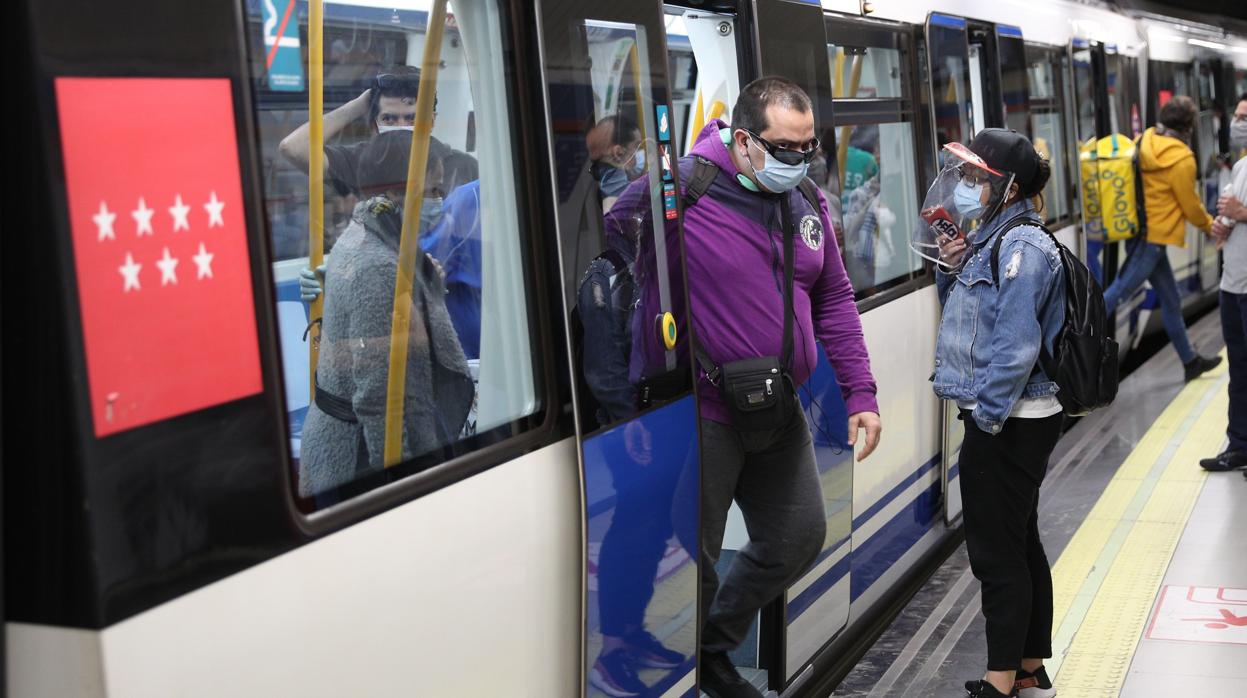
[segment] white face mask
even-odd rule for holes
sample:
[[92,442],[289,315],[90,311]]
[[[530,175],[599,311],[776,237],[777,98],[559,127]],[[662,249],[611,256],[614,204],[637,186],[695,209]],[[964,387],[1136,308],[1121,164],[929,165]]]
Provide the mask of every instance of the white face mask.
[[377,125],[378,133],[387,133],[387,132],[403,130],[410,132],[414,132],[414,126],[409,125],[405,126],[387,125]]
[[1236,149],[1240,149],[1247,148],[1247,118],[1232,120],[1229,130],[1229,137],[1231,148]]

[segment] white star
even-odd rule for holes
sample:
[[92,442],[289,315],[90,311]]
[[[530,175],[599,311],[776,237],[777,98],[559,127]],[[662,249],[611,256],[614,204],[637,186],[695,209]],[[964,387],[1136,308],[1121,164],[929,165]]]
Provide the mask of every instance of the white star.
[[109,211],[104,201],[101,201],[99,212],[95,215],[92,218],[98,229],[98,236],[97,241],[102,241],[106,238],[115,240],[115,235],[113,229],[113,223],[117,215]]
[[211,200],[203,206],[209,215],[209,220],[208,227],[219,226],[223,227],[224,223],[222,213],[225,203],[218,200],[215,191],[211,191]]
[[197,279],[203,279],[204,277],[213,278],[213,274],[211,269],[211,265],[214,255],[207,252],[203,243],[201,242],[199,248],[199,252],[192,257],[198,267],[197,274]]
[[169,283],[177,284],[177,279],[175,270],[178,264],[178,259],[171,257],[169,249],[165,246],[161,260],[157,261],[156,265],[160,270],[162,275],[161,282],[162,287]]
[[151,220],[155,210],[147,208],[144,198],[140,197],[138,204],[138,208],[131,213],[137,225],[137,236],[152,235],[153,231]]
[[127,252],[125,261],[126,263],[119,267],[119,272],[123,275],[124,281],[123,291],[128,292],[132,288],[137,291],[141,289],[138,275],[143,265],[134,263],[131,253]]
[[175,232],[180,229],[184,229],[189,230],[188,214],[191,207],[184,204],[180,195],[178,193],[175,198],[175,205],[168,209],[174,218],[173,231]]

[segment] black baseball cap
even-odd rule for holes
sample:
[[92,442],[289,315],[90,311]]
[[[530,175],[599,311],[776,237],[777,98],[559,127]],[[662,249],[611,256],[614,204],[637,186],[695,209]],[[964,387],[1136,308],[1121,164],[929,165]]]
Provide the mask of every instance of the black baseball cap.
[[1030,141],[1024,136],[1011,129],[995,128],[986,128],[979,132],[969,144],[969,149],[983,159],[992,169],[1014,174],[1016,182],[1023,186],[1031,182],[1038,170],[1040,156]]

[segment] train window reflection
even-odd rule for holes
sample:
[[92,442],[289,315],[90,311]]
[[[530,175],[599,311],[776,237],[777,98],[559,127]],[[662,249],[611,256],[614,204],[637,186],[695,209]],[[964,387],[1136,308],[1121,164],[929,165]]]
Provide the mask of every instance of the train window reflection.
[[932,25],[927,29],[930,43],[932,96],[938,147],[950,142],[965,142],[971,137],[969,107],[971,96],[967,81],[969,73],[965,31]]
[[844,187],[842,198],[845,266],[856,292],[868,290],[920,270],[922,259],[908,252],[908,225],[917,219],[917,187],[912,124],[904,122],[852,127],[844,163]]
[[[296,492],[303,510],[321,509],[367,490],[432,467],[527,428],[539,406],[529,329],[529,304],[514,171],[503,34],[496,0],[405,1],[379,8],[345,2],[325,4],[322,46],[313,46],[308,14],[283,23],[273,3],[249,3],[248,18],[263,164],[265,202],[272,238],[277,305]],[[309,122],[309,100],[316,94],[312,55],[323,54],[323,138],[318,145]],[[422,126],[420,92],[432,88],[431,133]],[[323,185],[318,192],[309,178],[309,161],[322,152]],[[408,182],[408,161],[427,150],[426,166]],[[313,270],[308,255],[322,245],[325,263]],[[323,214],[310,215],[317,199],[323,199]],[[426,76],[416,66],[437,64]],[[314,219],[323,219],[323,230],[311,228]],[[426,52],[431,35],[442,39]]]
[[1032,115],[1035,148],[1051,163],[1052,175],[1043,191],[1044,213],[1047,223],[1062,219],[1068,214],[1068,202],[1064,193],[1068,191],[1067,176],[1064,157],[1065,145],[1059,112],[1037,113]]
[[901,55],[898,49],[875,47],[860,48],[829,45],[828,49],[832,73],[834,98],[902,98]]

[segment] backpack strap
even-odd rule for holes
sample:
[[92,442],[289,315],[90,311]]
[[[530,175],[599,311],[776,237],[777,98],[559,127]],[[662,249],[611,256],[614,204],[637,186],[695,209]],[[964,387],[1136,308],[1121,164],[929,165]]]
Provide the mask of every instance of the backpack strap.
[[1147,230],[1147,215],[1145,203],[1145,194],[1142,170],[1140,164],[1140,157],[1142,134],[1135,141],[1135,148],[1132,160],[1132,166],[1134,177],[1134,185],[1136,200],[1136,213],[1138,229],[1136,234],[1146,236]]
[[1005,236],[1014,228],[1029,224],[1039,228],[1049,235],[1059,246],[1060,244],[1050,230],[1041,222],[1022,214],[1005,223],[993,244],[990,259],[990,266],[992,273],[992,279],[994,287],[999,288],[998,268],[999,264],[999,252]]
[[817,184],[811,179],[805,176],[799,184],[800,191],[814,210],[816,214],[820,214],[820,204]]
[[618,250],[607,248],[594,259],[601,259],[610,263],[613,269],[614,274],[618,274],[626,269],[628,265],[627,261]]
[[720,168],[713,162],[701,156],[695,156],[693,170],[684,185],[683,199],[686,207],[694,205],[706,192],[720,172]]
[[[1059,253],[1063,246],[1053,233],[1042,222],[1029,218],[1024,214],[1008,221],[993,244],[990,260],[991,266],[993,285],[999,289],[998,269],[1000,248],[1006,234],[1016,227],[1029,224],[1042,230],[1050,237],[1057,246]],[[1046,346],[1041,339],[1040,353],[1037,364],[1037,368],[1041,368],[1049,378],[1055,380],[1055,361]]]

